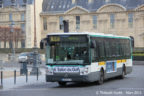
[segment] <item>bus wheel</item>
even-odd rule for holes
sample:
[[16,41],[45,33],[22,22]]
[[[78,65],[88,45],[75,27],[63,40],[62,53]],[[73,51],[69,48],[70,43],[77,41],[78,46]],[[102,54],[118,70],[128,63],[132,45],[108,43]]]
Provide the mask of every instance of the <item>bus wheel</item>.
[[124,79],[125,77],[125,73],[126,69],[125,71],[125,66],[123,66],[122,71],[120,78],[120,79]]
[[104,83],[104,71],[102,69],[100,72],[100,77],[98,81],[99,86],[100,85]]
[[66,86],[66,82],[59,82],[57,83],[61,86]]

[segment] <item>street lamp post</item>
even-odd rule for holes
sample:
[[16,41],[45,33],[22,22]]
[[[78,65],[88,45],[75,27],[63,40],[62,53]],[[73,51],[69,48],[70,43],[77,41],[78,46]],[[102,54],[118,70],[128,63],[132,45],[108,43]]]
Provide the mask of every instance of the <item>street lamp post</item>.
[[[12,35],[12,41],[11,39],[12,45],[12,50],[13,56],[12,54],[13,60],[15,60],[15,52],[14,43],[13,45],[14,41],[13,43],[14,37]],[[15,25],[14,21],[11,21],[10,28],[10,32],[13,33],[14,33],[14,30],[13,26]]]
[[35,0],[34,1],[34,46],[33,50],[34,48],[33,61],[33,66],[31,71],[30,74],[33,75],[41,74],[41,73],[38,67],[38,51],[37,44],[36,31],[36,9],[35,11],[36,6],[35,8],[36,5],[35,2],[36,4]]

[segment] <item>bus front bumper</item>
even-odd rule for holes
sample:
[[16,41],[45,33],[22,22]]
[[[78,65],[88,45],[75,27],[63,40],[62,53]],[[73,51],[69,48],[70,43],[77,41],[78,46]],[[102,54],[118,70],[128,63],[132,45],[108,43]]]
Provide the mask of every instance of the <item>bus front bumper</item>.
[[71,75],[67,74],[55,75],[46,75],[46,81],[49,82],[90,82],[97,81],[99,78],[99,72],[93,72],[95,73],[91,73],[87,75]]

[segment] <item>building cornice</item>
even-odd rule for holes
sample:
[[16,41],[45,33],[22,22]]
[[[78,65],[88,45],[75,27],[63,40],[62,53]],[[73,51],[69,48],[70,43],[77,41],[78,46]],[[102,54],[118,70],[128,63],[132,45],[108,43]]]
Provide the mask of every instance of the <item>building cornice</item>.
[[40,16],[57,16],[61,15],[65,16],[70,15],[83,15],[96,14],[105,14],[118,13],[131,13],[140,12],[144,12],[144,10],[125,10],[127,11],[123,11],[111,12],[95,12],[83,13],[79,14],[81,13],[70,14],[60,13],[54,13],[42,12],[41,11]]

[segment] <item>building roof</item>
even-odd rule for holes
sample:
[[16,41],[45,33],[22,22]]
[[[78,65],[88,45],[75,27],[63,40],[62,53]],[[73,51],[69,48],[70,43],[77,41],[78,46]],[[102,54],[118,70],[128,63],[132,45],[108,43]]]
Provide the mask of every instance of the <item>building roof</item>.
[[[11,2],[12,0],[1,0],[0,1],[2,1],[3,7],[16,6],[22,6],[26,4],[32,4],[33,2],[33,0],[17,0],[13,0],[15,2],[13,3]],[[27,2],[25,3],[24,1],[25,1]]]
[[[72,2],[73,0],[47,0],[43,0],[43,12],[52,13],[58,13],[56,12],[60,13],[65,12],[70,9],[76,6],[79,6],[86,9],[87,10],[91,11],[89,12],[94,12],[98,10],[101,7],[107,4],[118,4],[122,6],[127,10],[131,10],[134,9],[139,6],[143,4],[144,4],[144,0],[78,0],[74,0],[76,2],[74,3]],[[92,2],[90,3],[89,1],[90,1]]]

